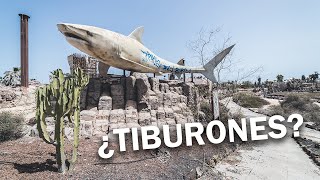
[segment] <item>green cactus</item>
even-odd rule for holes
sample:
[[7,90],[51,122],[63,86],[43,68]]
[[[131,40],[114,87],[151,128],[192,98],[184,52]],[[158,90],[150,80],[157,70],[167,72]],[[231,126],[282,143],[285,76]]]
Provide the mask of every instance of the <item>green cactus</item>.
[[[56,70],[52,74],[52,79],[50,84],[43,87],[38,88],[37,93],[37,104],[36,117],[37,127],[39,132],[39,136],[47,143],[52,144],[56,147],[56,155],[58,167],[60,172],[64,173],[68,170],[72,169],[77,160],[77,153],[79,142],[80,111],[80,95],[81,91],[88,83],[89,79],[88,75],[84,74],[82,70],[78,68],[73,72],[71,77],[65,77],[61,69]],[[64,147],[64,140],[65,136],[64,131],[64,119],[67,117],[70,123],[73,123],[74,127],[74,137],[72,157],[71,161],[67,161]],[[54,140],[50,137],[47,131],[47,127],[45,119],[47,115],[54,117],[55,121],[55,129]],[[56,103],[51,103],[54,101]]]

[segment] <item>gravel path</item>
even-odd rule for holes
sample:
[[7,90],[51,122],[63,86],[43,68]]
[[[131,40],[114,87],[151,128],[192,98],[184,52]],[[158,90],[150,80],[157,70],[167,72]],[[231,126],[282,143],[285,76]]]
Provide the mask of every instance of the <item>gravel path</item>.
[[[232,179],[319,179],[320,175],[320,168],[314,164],[294,140],[294,139],[290,137],[292,133],[289,127],[287,136],[280,140],[271,140],[248,143],[238,151],[221,162],[217,164],[216,168],[221,172],[225,173],[226,176]],[[232,111],[236,111],[240,110],[247,117],[252,117],[263,116],[263,115],[247,110],[249,109],[242,108],[232,101],[226,99],[221,102],[224,103],[229,102],[225,105]],[[303,137],[303,131],[301,133]]]

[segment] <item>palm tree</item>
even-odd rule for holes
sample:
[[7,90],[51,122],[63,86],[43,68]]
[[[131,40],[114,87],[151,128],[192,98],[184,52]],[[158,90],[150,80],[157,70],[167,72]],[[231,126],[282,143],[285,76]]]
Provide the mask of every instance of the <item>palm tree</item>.
[[319,74],[320,73],[316,72],[313,74],[309,75],[309,77],[312,81],[314,84],[315,82],[319,77]]
[[258,80],[258,85],[260,88],[261,84],[261,77],[259,75]]
[[283,80],[284,76],[280,74],[279,74],[275,77],[277,78],[277,82],[283,82]]

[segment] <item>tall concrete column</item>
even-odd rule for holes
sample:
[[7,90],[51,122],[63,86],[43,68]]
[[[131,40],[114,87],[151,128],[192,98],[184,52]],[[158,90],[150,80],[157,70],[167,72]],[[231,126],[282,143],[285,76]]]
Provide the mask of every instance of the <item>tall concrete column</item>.
[[21,57],[21,86],[24,87],[28,87],[29,85],[29,81],[28,62],[28,19],[31,18],[27,15],[23,14],[19,14],[20,18],[20,31],[21,49],[20,55]]

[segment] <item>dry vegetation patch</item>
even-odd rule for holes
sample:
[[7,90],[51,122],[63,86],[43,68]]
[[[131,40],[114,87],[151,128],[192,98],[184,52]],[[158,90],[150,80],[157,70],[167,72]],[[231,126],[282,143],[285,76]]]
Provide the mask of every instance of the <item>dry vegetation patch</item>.
[[287,117],[292,114],[295,113],[301,114],[304,117],[305,121],[312,122],[320,123],[320,107],[313,103],[313,102],[310,97],[303,95],[295,94],[291,94],[293,95],[288,95],[284,101],[282,101],[280,105],[276,106],[270,106],[268,109],[266,114],[270,116],[275,115],[281,115],[285,117]]
[[21,116],[12,114],[13,113],[7,112],[1,112],[0,115],[0,142],[10,140],[20,138],[24,120],[25,119]]
[[234,95],[233,100],[234,102],[243,107],[248,108],[260,108],[265,105],[268,105],[269,103],[269,102],[256,95],[252,93],[246,93],[242,92]]

